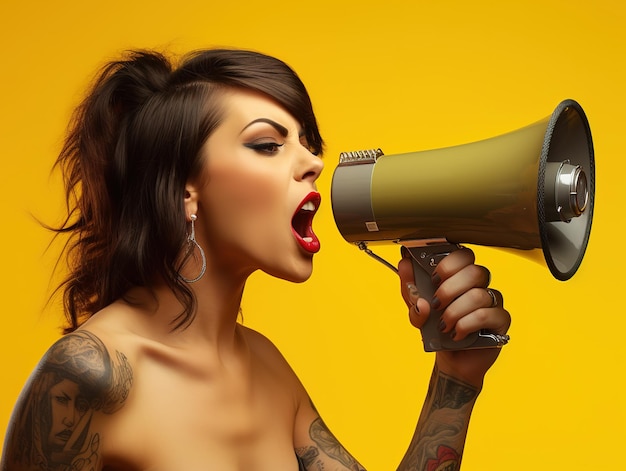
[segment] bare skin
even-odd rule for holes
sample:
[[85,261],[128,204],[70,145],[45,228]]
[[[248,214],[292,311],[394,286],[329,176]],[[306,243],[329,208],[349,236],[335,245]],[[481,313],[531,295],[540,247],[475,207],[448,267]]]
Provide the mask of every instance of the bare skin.
[[[313,255],[292,234],[292,215],[312,191],[323,166],[308,150],[296,121],[273,101],[255,94],[235,92],[224,101],[230,112],[205,145],[207,160],[205,174],[188,183],[185,205],[188,215],[197,214],[196,237],[207,253],[207,272],[192,288],[198,301],[196,318],[187,328],[172,331],[172,322],[181,307],[167,287],[155,282],[152,293],[140,287],[91,317],[79,330],[60,339],[45,356],[21,395],[9,428],[1,470],[145,470],[296,471],[300,466],[308,471],[364,469],[328,430],[294,372],[269,339],[237,322],[246,277],[257,270],[291,281],[302,282],[311,275]],[[485,374],[497,356],[497,351],[439,353],[418,427],[399,470],[459,469],[469,418]],[[470,251],[456,251],[437,268],[442,280],[438,293],[449,322],[448,329],[455,328],[460,336],[484,327],[505,334],[511,320],[501,304],[491,309],[491,298],[485,292],[486,270],[476,267]],[[430,311],[429,303],[410,295],[407,285],[412,277],[407,259],[400,263],[401,288],[412,324],[419,328]],[[199,270],[193,259],[185,268],[189,277]]]

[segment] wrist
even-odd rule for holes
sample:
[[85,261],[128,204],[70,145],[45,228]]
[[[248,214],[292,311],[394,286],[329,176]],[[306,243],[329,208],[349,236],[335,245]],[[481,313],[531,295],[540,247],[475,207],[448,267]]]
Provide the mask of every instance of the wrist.
[[444,362],[436,361],[433,371],[433,376],[438,375],[445,378],[449,381],[453,381],[459,384],[475,391],[476,396],[481,392],[484,382],[484,374],[478,374],[474,372],[469,372],[460,368],[454,368]]

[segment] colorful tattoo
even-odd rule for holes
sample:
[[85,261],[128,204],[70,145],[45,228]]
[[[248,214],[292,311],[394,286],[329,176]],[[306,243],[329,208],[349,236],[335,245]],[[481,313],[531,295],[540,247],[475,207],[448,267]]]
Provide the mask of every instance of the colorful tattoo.
[[474,387],[442,373],[435,367],[422,413],[409,448],[397,471],[405,471],[413,470],[426,471],[456,471],[460,469],[461,459],[471,412],[479,391]]

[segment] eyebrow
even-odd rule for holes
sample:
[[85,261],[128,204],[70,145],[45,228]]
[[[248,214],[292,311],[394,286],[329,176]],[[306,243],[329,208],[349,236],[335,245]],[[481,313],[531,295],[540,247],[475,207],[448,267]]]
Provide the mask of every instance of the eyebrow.
[[271,125],[282,137],[286,137],[288,134],[288,129],[280,124],[270,119],[266,118],[259,118],[252,121],[245,126],[242,130],[242,133],[246,129],[253,125],[257,123],[265,123]]

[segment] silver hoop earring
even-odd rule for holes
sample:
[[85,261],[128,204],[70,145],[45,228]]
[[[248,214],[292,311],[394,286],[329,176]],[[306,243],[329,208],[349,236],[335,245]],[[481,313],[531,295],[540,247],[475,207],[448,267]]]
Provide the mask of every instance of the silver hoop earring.
[[194,283],[201,279],[205,273],[207,264],[205,254],[203,249],[198,243],[195,238],[195,222],[198,217],[194,214],[190,215],[191,223],[191,231],[188,237],[189,250],[193,252],[197,246],[202,260],[202,264],[200,272],[195,278],[191,279],[186,278],[181,274],[179,272],[179,278],[187,283]]

